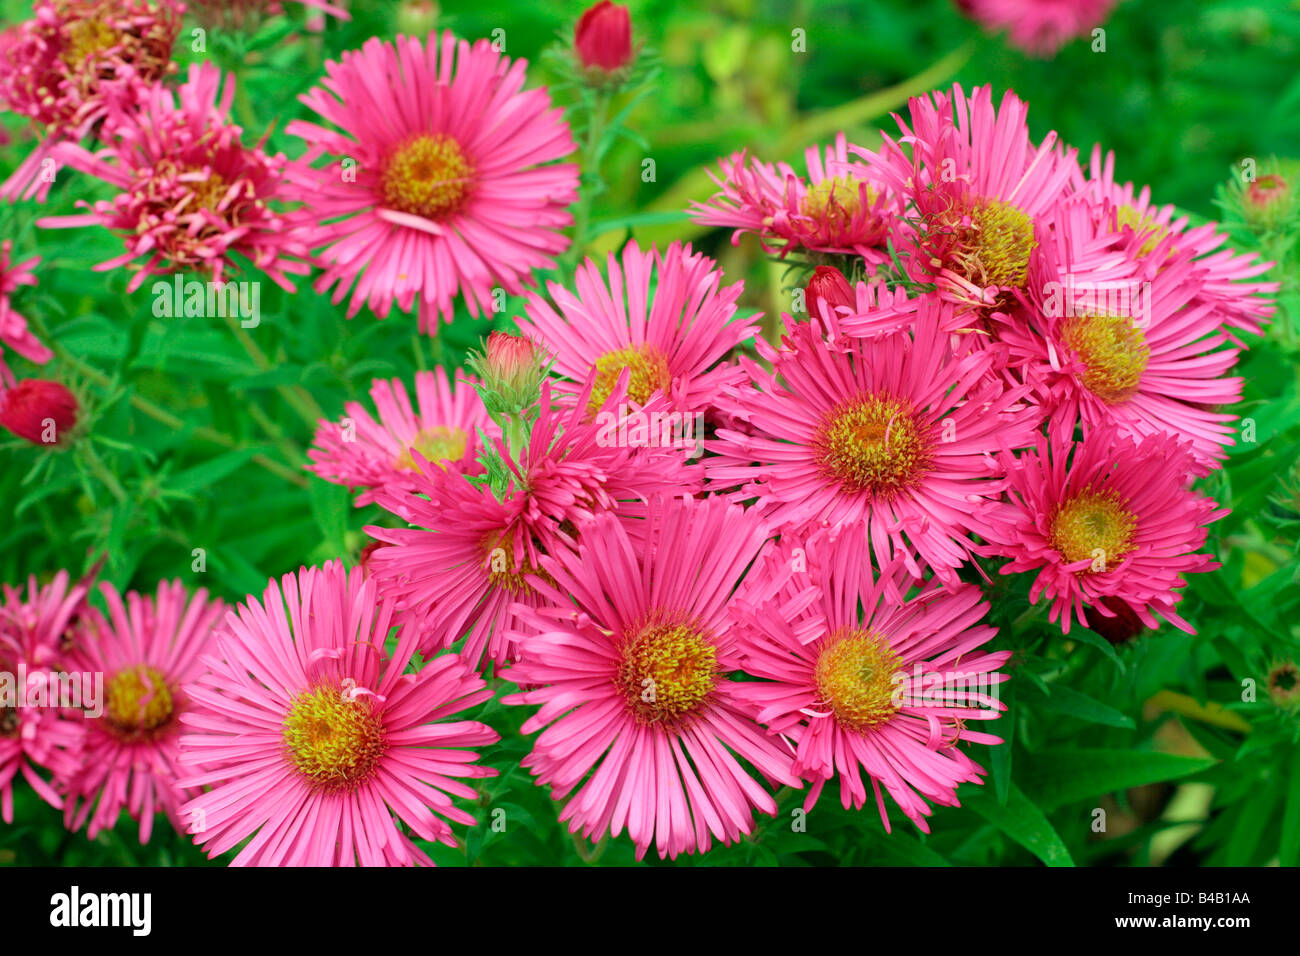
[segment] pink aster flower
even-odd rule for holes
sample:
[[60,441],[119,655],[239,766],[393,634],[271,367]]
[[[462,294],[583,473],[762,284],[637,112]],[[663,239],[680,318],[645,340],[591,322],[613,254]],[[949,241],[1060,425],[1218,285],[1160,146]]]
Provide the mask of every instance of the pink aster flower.
[[445,654],[408,673],[420,626],[414,619],[401,628],[390,656],[385,646],[394,622],[392,601],[378,598],[375,585],[358,567],[346,572],[338,562],[271,580],[260,602],[252,597],[230,613],[214,638],[215,653],[206,658],[208,672],[184,688],[196,705],[182,717],[181,763],[195,768],[178,786],[213,788],[180,808],[196,840],[213,858],[247,840],[232,865],[292,866],[433,864],[404,832],[403,826],[422,839],[456,845],[448,821],[473,826],[475,819],[454,805],[452,797],[475,798],[476,790],[456,778],[486,778],[496,771],[476,764],[475,748],[496,742],[500,737],[482,722],[446,719],[481,704],[493,693],[457,655]]
[[1006,31],[1012,45],[1038,57],[1050,57],[1071,39],[1091,35],[1092,30],[1107,21],[1117,0],[955,0],[959,9],[991,32]]
[[753,434],[723,428],[706,448],[717,453],[704,464],[712,488],[743,485],[742,495],[756,497],[765,516],[779,529],[810,530],[825,524],[868,522],[872,549],[882,567],[898,553],[913,576],[922,576],[915,555],[944,581],[955,581],[955,570],[969,556],[969,533],[983,533],[972,505],[1000,492],[999,470],[992,456],[1002,440],[1017,448],[1030,444],[1039,413],[1019,402],[1028,389],[1006,387],[991,375],[994,352],[985,349],[954,353],[943,328],[953,307],[926,295],[919,304],[915,330],[875,340],[850,340],[831,347],[809,326],[798,326],[778,352],[760,343],[761,352],[774,366],[770,372],[750,360],[744,363],[757,389],[737,390],[723,408],[753,426]]
[[218,283],[240,268],[234,254],[243,256],[283,288],[294,291],[285,273],[307,273],[308,265],[289,258],[306,256],[306,248],[291,237],[286,218],[271,205],[283,197],[286,158],[241,143],[241,128],[228,122],[235,81],[229,76],[223,88],[221,70],[207,62],[191,65],[188,78],[175,93],[158,83],[143,95],[139,110],[111,109],[102,137],[109,146],[96,154],[69,142],[56,148],[56,158],[121,190],[113,200],[96,201],[84,214],[38,220],[40,226],[56,229],[98,224],[121,234],[127,252],[94,267],[98,272],[124,266],[137,272],[126,288],[132,292],[150,276],[191,270],[210,275]]
[[310,211],[303,228],[314,246],[324,246],[325,269],[317,288],[335,287],[335,303],[353,289],[347,315],[354,317],[365,303],[379,317],[386,317],[394,301],[407,312],[419,298],[421,330],[435,329],[434,310],[450,322],[456,293],[461,292],[472,315],[490,311],[494,286],[519,295],[532,269],[555,267],[554,256],[566,248],[570,240],[560,231],[573,220],[565,208],[577,198],[578,167],[555,162],[576,149],[567,125],[545,89],[522,90],[527,62],[501,56],[486,39],[470,44],[447,33],[439,41],[400,37],[392,45],[375,38],[327,66],[324,87],[311,90],[301,101],[343,132],[296,120],[286,130],[308,142],[305,164],[329,156],[326,166],[302,169],[296,179],[299,196]]
[[413,451],[430,464],[449,471],[476,474],[483,470],[478,462],[480,427],[495,432],[471,380],[457,371],[453,386],[443,368],[415,373],[417,407],[413,407],[402,380],[374,380],[370,392],[379,421],[357,402],[347,402],[341,422],[321,422],[308,455],[313,463],[309,469],[327,481],[363,489],[356,502],[358,507],[373,502],[379,489],[386,487],[416,491],[411,476],[419,470]]
[[1190,440],[1201,474],[1216,467],[1233,441],[1229,423],[1237,416],[1213,410],[1240,401],[1243,379],[1228,376],[1240,350],[1230,347],[1215,304],[1199,295],[1198,267],[1190,249],[1165,257],[1132,257],[1132,249],[1116,249],[1106,226],[1096,218],[1095,204],[1083,197],[1058,206],[1050,236],[1034,253],[1026,296],[1032,307],[1028,316],[1013,310],[1002,316],[997,337],[1009,347],[1009,363],[1023,369],[1051,418],[1082,422],[1086,432],[1108,425],[1136,439],[1159,432]]
[[[80,769],[84,732],[82,722],[51,698],[50,674],[56,672],[67,649],[66,635],[84,609],[90,581],[71,582],[67,571],[60,571],[47,586],[39,586],[34,575],[29,580],[25,596],[22,589],[4,585],[0,608],[0,672],[12,686],[0,690],[0,819],[13,823],[13,782],[20,773],[40,797],[57,809],[64,806],[58,790]],[[41,771],[49,773],[53,779],[48,781]]]
[[904,136],[897,142],[886,134],[880,154],[853,147],[888,188],[905,196],[908,206],[896,227],[896,240],[904,253],[912,280],[936,283],[941,294],[957,303],[975,307],[996,306],[1000,294],[1025,285],[1030,254],[1036,244],[1035,223],[1069,192],[1078,169],[1073,148],[1062,154],[1053,131],[1036,147],[1028,134],[1027,105],[1009,90],[995,108],[990,86],[976,87],[968,97],[959,84],[950,93],[936,92],[910,100],[910,126],[900,117],[894,116]]
[[871,265],[887,262],[889,257],[883,246],[890,232],[891,219],[900,211],[899,193],[884,187],[868,168],[849,161],[847,140],[842,132],[824,152],[815,145],[806,149],[807,178],[798,175],[788,163],[769,164],[746,156],[743,151],[719,162],[722,178],[709,174],[720,190],[706,202],[691,202],[694,220],[703,225],[732,228],[734,244],[746,232],[755,234],[766,251],[777,251],[783,256],[795,250],[860,255]]
[[[21,286],[34,286],[38,283],[32,268],[40,263],[40,257],[35,257],[19,262],[14,262],[12,256],[13,245],[11,240],[4,240],[0,245],[0,342],[32,362],[43,364],[53,358],[53,353],[35,337],[29,329],[25,317],[12,307],[12,296]],[[0,352],[0,390],[14,384],[12,375]]]
[[1087,182],[1079,172],[1076,184],[1097,202],[1098,217],[1111,233],[1117,246],[1134,258],[1153,257],[1158,265],[1182,252],[1195,257],[1196,269],[1189,279],[1199,299],[1211,305],[1227,328],[1259,334],[1276,309],[1271,295],[1281,287],[1275,282],[1252,281],[1267,272],[1274,263],[1259,260],[1257,253],[1237,255],[1232,249],[1221,248],[1228,238],[1213,222],[1190,228],[1188,217],[1178,215],[1173,205],[1157,206],[1152,202],[1150,187],[1137,188],[1131,183],[1116,182],[1114,152],[1103,155],[1099,145],[1093,149]]
[[[486,482],[424,469],[412,476],[415,492],[387,488],[375,497],[379,504],[419,527],[402,529],[366,527],[367,534],[387,545],[372,553],[368,564],[387,592],[399,598],[403,608],[434,608],[420,651],[449,647],[465,637],[462,654],[477,665],[485,654],[498,664],[517,656],[516,636],[527,628],[518,620],[519,607],[540,600],[530,578],[539,572],[541,555],[572,548],[578,527],[598,513],[639,516],[652,496],[695,491],[699,486],[698,469],[687,465],[681,449],[631,445],[610,439],[604,425],[587,420],[585,391],[576,405],[562,409],[552,399],[548,382],[526,448],[518,453],[497,438],[496,450],[512,473],[508,486],[496,491]],[[623,398],[622,382],[607,404],[615,404]],[[662,409],[662,399],[648,407]]]
[[989,608],[977,586],[914,582],[897,561],[873,577],[865,527],[857,525],[823,531],[810,541],[784,541],[749,584],[754,608],[751,627],[741,631],[742,669],[763,681],[737,684],[736,693],[755,707],[756,719],[774,733],[788,736],[796,746],[794,771],[813,784],[804,806],[811,811],[825,784],[838,776],[842,806],[861,810],[868,796],[862,773],[869,779],[885,829],[891,829],[881,786],[920,829],[928,833],[929,802],[957,807],[956,789],[962,782],[980,782],[983,771],[958,745],[962,743],[998,744],[998,737],[968,729],[966,722],[995,719],[1005,706],[997,700],[997,685],[1008,677],[995,671],[1011,656],[1009,650],[990,654],[983,649],[997,629],[979,624]]
[[988,545],[980,553],[1011,558],[1001,569],[1002,574],[1038,571],[1029,596],[1034,604],[1043,594],[1051,603],[1049,617],[1068,634],[1073,617],[1087,627],[1086,611],[1115,618],[1114,601],[1126,603],[1147,627],[1158,627],[1157,614],[1190,634],[1194,629],[1174,611],[1187,574],[1214,570],[1218,565],[1209,554],[1199,553],[1207,538],[1206,526],[1228,513],[1189,487],[1194,465],[1188,446],[1160,433],[1136,441],[1106,429],[1096,429],[1081,442],[1071,441],[1069,428],[1052,428],[1049,436],[1040,436],[1036,449],[1016,457],[1003,452],[1008,475],[1008,502],[989,505]]
[[643,406],[655,393],[665,395],[673,409],[687,415],[706,411],[724,384],[736,381],[740,369],[725,361],[732,349],[757,332],[757,326],[736,319],[736,303],[743,290],[743,282],[722,286],[722,274],[713,260],[676,242],[665,251],[642,251],[634,240],[625,247],[620,260],[610,253],[603,278],[597,263],[589,259],[576,271],[575,293],[554,282],[547,284],[552,304],[538,292],[530,292],[520,330],[555,355],[554,370],[574,382],[566,391],[575,393],[595,374],[587,409],[594,414],[604,404],[624,369],[629,375],[627,398]]
[[93,607],[81,618],[67,662],[71,670],[103,679],[102,715],[86,714],[84,755],[79,773],[69,781],[64,822],[75,832],[89,820],[88,837],[115,826],[124,807],[138,823],[141,844],[149,842],[156,812],[162,810],[179,832],[185,832],[177,811],[182,802],[198,794],[178,788],[180,715],[192,706],[182,686],[195,679],[205,670],[199,656],[208,650],[212,631],[223,610],[222,602],[209,599],[202,588],[190,596],[180,581],[159,583],[156,596],[127,593],[125,602],[111,583],[99,584],[110,614],[106,617]]
[[0,106],[27,117],[43,139],[0,188],[0,198],[44,200],[55,177],[54,148],[63,141],[81,141],[114,109],[130,109],[141,101],[141,95],[151,84],[176,70],[170,54],[180,28],[184,4],[170,0],[36,0],[33,17],[0,35]]
[[747,567],[760,553],[769,531],[752,513],[716,498],[701,501],[685,498],[651,505],[646,540],[636,542],[616,516],[602,515],[583,528],[578,552],[561,552],[541,559],[547,578],[534,577],[534,584],[553,604],[524,611],[538,633],[528,638],[523,658],[506,675],[525,691],[504,699],[508,703],[542,706],[523,725],[523,733],[541,732],[523,765],[565,805],[559,819],[591,840],[628,831],[640,858],[653,842],[661,858],[707,850],[715,838],[727,844],[752,831],[754,810],[774,815],[778,806],[768,791],[739,761],[744,759],[767,782],[799,787],[787,748],[757,725],[741,705],[740,684],[730,679],[741,663],[733,595]]

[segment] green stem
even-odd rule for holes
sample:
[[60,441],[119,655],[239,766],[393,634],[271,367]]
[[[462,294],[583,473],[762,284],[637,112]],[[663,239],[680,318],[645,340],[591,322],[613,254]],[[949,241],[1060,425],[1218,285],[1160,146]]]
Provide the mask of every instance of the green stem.
[[601,144],[606,129],[609,94],[598,90],[594,94],[595,100],[588,123],[586,139],[582,152],[582,175],[585,180],[576,211],[572,244],[564,260],[566,274],[578,265],[587,246],[591,214],[594,197],[601,189],[603,182],[600,172]]
[[[282,397],[306,423],[310,430],[314,430],[319,421],[325,417],[322,409],[312,396],[300,386],[279,385],[275,388]],[[228,326],[257,368],[261,371],[269,371],[273,364],[236,317],[228,314],[225,318]]]
[[126,491],[116,477],[107,467],[94,449],[92,441],[88,440],[79,444],[78,448],[82,458],[91,472],[119,503],[125,502],[128,498]]

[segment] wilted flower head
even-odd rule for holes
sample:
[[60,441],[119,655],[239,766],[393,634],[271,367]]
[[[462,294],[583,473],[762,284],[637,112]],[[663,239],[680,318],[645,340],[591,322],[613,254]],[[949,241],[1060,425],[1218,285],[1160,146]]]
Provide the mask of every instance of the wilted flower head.
[[1270,697],[1277,706],[1286,709],[1300,708],[1300,668],[1292,659],[1275,663],[1268,673],[1267,686]]
[[691,212],[699,224],[733,228],[733,244],[746,232],[755,233],[764,249],[782,254],[799,251],[862,255],[869,265],[888,261],[884,247],[893,219],[902,210],[897,193],[886,190],[866,166],[848,161],[849,146],[843,133],[824,149],[811,145],[805,152],[808,176],[802,178],[787,163],[767,164],[740,152],[718,162],[723,176],[710,175],[720,190],[705,203],[693,202]]
[[243,144],[241,128],[228,121],[235,88],[232,76],[222,89],[222,73],[216,66],[208,63],[191,65],[188,78],[175,94],[158,84],[144,94],[140,110],[112,109],[105,126],[106,150],[96,154],[69,142],[55,149],[57,158],[122,190],[113,200],[97,201],[84,214],[41,219],[37,225],[55,229],[97,224],[121,233],[127,252],[94,268],[101,271],[123,266],[138,271],[127,287],[132,292],[149,276],[191,270],[209,274],[216,283],[240,268],[234,254],[242,255],[284,289],[293,291],[285,273],[306,273],[308,266],[289,257],[306,256],[306,247],[291,237],[285,217],[270,204],[281,198],[286,159]]
[[53,181],[50,148],[63,140],[80,140],[115,106],[129,109],[139,102],[141,94],[153,83],[176,70],[170,54],[180,27],[184,4],[170,0],[36,0],[33,17],[0,36],[0,106],[27,117],[45,138],[0,189],[0,197],[11,200],[36,196],[43,199]]

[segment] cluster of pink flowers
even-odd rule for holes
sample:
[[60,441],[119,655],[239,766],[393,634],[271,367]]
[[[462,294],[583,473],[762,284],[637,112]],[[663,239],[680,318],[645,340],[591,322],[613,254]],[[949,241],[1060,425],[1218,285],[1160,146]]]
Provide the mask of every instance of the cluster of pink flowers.
[[[1120,617],[1191,630],[1176,608],[1187,575],[1217,566],[1203,547],[1221,508],[1191,486],[1225,460],[1242,381],[1229,375],[1239,352],[1272,314],[1264,263],[1231,253],[1213,226],[1195,227],[1114,176],[1113,159],[1096,150],[1087,169],[1054,134],[1035,144],[1021,99],[957,87],[918,98],[875,152],[839,139],[807,153],[807,175],[740,154],[722,162],[718,194],[694,207],[698,221],[748,235],[809,272],[777,345],[764,341],[715,262],[687,245],[644,249],[635,243],[541,287],[533,273],[556,266],[579,182],[569,127],[545,90],[524,90],[525,64],[449,35],[370,42],[327,66],[323,84],[301,98],[326,123],[293,122],[308,151],[296,161],[245,145],[228,115],[232,88],[213,67],[194,68],[176,95],[159,84],[102,105],[99,153],[66,138],[52,156],[120,190],[63,226],[96,222],[123,234],[127,252],[107,265],[150,275],[200,268],[220,279],[243,257],[279,283],[321,267],[317,287],[384,317],[395,302],[432,332],[460,299],[472,315],[490,311],[494,288],[526,296],[517,337],[494,332],[469,374],[429,372],[372,385],[373,412],[358,401],[319,426],[309,469],[392,514],[355,568],[335,562],[286,574],[232,609],[173,582],[147,597],[101,585],[107,615],[89,604],[90,581],[6,590],[0,616],[0,670],[44,668],[105,679],[102,713],[63,702],[0,708],[0,806],[8,817],[17,774],[92,836],[128,810],[146,840],[158,809],[213,855],[238,849],[238,864],[429,864],[415,840],[456,843],[451,826],[476,823],[458,802],[483,799],[470,782],[494,775],[479,753],[499,738],[472,713],[506,682],[505,704],[533,708],[522,730],[536,739],[522,765],[563,804],[559,819],[591,841],[627,833],[640,855],[679,856],[737,840],[777,810],[777,788],[806,789],[805,810],[836,780],[845,809],[873,802],[888,829],[891,804],[917,826],[985,774],[968,746],[1000,742],[971,722],[996,719],[1009,650],[995,650],[980,575],[1026,573],[1062,631]],[[622,70],[629,45],[617,7],[580,24],[591,69]],[[41,352],[6,297],[29,273],[10,264],[0,258],[0,331],[23,354]],[[621,51],[603,60],[590,47],[602,36]]]

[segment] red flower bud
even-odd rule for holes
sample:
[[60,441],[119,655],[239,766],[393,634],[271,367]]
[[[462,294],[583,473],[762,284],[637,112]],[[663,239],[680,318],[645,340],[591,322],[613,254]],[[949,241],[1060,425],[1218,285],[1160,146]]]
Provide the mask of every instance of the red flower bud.
[[629,10],[608,0],[601,0],[582,14],[575,27],[574,46],[582,66],[587,69],[613,72],[630,64],[633,58]]
[[361,549],[358,559],[358,564],[362,569],[364,575],[368,577],[372,574],[371,561],[372,557],[376,551],[385,546],[384,542],[372,540]]
[[856,294],[846,278],[838,269],[830,266],[818,266],[806,287],[805,302],[809,315],[815,320],[821,317],[821,302],[825,301],[831,314],[835,315],[835,307],[839,306],[856,307]]
[[0,424],[17,435],[35,444],[61,444],[76,423],[79,409],[76,399],[64,385],[54,381],[31,379],[23,379],[12,388],[0,394]]
[[1107,610],[1114,612],[1114,616],[1107,617],[1091,606],[1085,607],[1085,618],[1090,629],[1099,634],[1111,643],[1117,645],[1130,641],[1147,628],[1128,603],[1120,599],[1111,597],[1102,597],[1101,602]]

